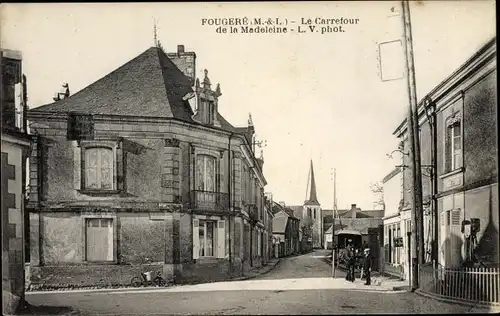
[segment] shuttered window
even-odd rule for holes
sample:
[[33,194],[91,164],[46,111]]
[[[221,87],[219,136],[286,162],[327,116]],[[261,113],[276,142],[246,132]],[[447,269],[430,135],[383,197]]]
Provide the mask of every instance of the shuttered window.
[[108,148],[87,148],[85,151],[85,185],[86,189],[94,189],[113,190],[113,176],[114,154],[112,149]]
[[225,221],[220,219],[217,223],[217,252],[216,254],[217,258],[225,258]]
[[193,219],[193,259],[197,259],[199,258],[200,248],[199,227],[199,220],[197,219]]
[[451,225],[456,226],[460,226],[461,224],[460,218],[461,212],[461,210],[460,209],[456,209],[451,211]]

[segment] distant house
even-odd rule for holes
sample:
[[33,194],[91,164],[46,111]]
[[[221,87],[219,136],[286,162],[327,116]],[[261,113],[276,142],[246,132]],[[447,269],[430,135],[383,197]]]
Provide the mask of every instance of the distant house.
[[293,216],[293,211],[278,203],[274,202],[273,211],[274,215],[273,222],[273,236],[278,246],[278,256],[281,257],[299,253],[299,219]]
[[[363,210],[356,206],[356,204],[352,204],[350,209],[341,209],[337,211],[338,217],[333,220],[333,210],[322,210],[323,221],[324,225],[324,231],[327,232],[333,230],[334,234],[333,241],[338,246],[338,232],[344,230],[349,230],[359,232],[362,236],[362,244],[372,244],[374,249],[379,247],[375,247],[379,242],[379,229],[382,224],[382,220],[384,212],[383,210]],[[327,238],[330,239],[329,233],[325,233],[324,238],[326,243]],[[334,226],[332,230],[332,225]]]

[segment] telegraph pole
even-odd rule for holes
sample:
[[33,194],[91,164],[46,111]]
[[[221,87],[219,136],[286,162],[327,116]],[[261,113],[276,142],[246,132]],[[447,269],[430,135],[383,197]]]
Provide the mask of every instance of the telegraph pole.
[[419,264],[422,264],[424,260],[423,237],[422,190],[422,186],[420,152],[419,127],[416,88],[413,49],[411,27],[411,21],[409,9],[409,2],[406,0],[401,1],[402,7],[403,37],[403,43],[402,43],[405,60],[404,66],[405,72],[405,78],[408,90],[408,99],[409,103],[408,108],[407,126],[410,151],[411,165],[411,183],[412,201],[411,205],[412,237],[413,241],[411,246],[412,262],[412,291],[417,290],[419,278],[418,275]]
[[334,245],[335,227],[336,206],[336,170],[334,167],[333,172],[333,181],[334,185],[333,196],[332,220],[332,275],[335,279],[336,273],[335,264],[335,260],[336,250]]

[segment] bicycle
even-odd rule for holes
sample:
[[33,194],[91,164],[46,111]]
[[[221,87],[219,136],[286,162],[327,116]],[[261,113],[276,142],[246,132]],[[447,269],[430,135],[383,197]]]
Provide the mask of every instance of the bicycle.
[[166,286],[167,283],[165,279],[162,278],[161,273],[162,272],[158,272],[155,278],[151,279],[151,275],[152,271],[147,271],[149,272],[145,272],[141,273],[140,277],[136,276],[131,279],[131,285],[134,287],[139,287],[143,286],[145,287],[153,285],[155,286],[162,287]]
[[[143,272],[139,275],[141,276],[136,276],[131,279],[131,285],[134,287],[146,286],[145,287],[152,285],[160,287],[164,287],[167,283],[165,279],[162,278],[161,273],[162,272],[158,272],[156,276],[152,280],[152,271],[146,271],[148,272]],[[142,261],[142,265],[147,264],[151,262],[151,258],[144,258]]]

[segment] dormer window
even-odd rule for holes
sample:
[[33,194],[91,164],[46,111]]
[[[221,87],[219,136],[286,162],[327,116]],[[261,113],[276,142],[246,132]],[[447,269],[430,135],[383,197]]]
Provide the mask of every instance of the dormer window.
[[214,103],[209,101],[208,104],[207,111],[208,119],[207,123],[211,125],[215,124],[214,123],[215,113],[215,108]]

